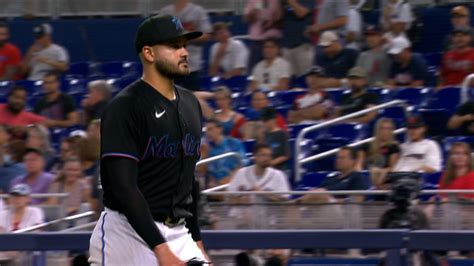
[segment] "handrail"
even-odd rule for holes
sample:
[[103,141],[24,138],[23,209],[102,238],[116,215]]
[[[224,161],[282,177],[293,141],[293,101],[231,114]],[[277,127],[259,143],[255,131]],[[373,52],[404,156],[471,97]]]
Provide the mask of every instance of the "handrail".
[[230,152],[215,156],[201,160],[196,163],[196,166],[200,166],[201,165],[210,163],[214,161],[215,161],[228,157],[232,157],[234,156],[239,158],[242,160],[240,157],[240,154],[235,152]]
[[229,184],[225,184],[211,188],[201,191],[201,194],[206,194],[217,191],[221,190],[226,189],[229,187]]
[[[35,193],[30,195],[31,198],[45,198],[54,197],[61,198],[65,198],[69,196],[69,193]],[[0,198],[6,198],[10,197],[10,194],[6,193],[4,194],[0,194]]]
[[464,79],[464,80],[462,84],[461,91],[461,103],[464,103],[468,101],[469,99],[469,94],[468,92],[470,88],[470,84],[474,78],[474,73],[473,73],[469,75]]
[[74,227],[69,228],[58,231],[59,232],[65,233],[68,232],[72,232],[88,228],[94,227],[97,223],[97,221],[93,221],[88,223],[79,225]]
[[295,143],[295,155],[294,153],[295,159],[295,180],[299,182],[301,178],[300,159],[298,158],[301,151],[300,143],[305,135],[310,132],[329,126],[333,125],[351,118],[357,117],[371,112],[380,110],[388,107],[405,104],[405,101],[401,100],[394,100],[389,102],[382,104],[340,117],[318,124],[311,126],[305,128],[301,130],[297,136]]
[[66,221],[72,221],[80,219],[89,217],[95,215],[95,211],[90,211],[86,212],[58,219],[47,222],[29,227],[22,229],[17,230],[12,232],[13,233],[22,233],[36,231],[36,230],[44,228],[51,225]]
[[[300,163],[303,164],[321,159],[335,154],[340,150],[340,148],[337,148],[327,151],[311,156],[301,160]],[[369,138],[347,145],[350,147],[357,147],[365,144],[370,142],[374,140],[374,136]],[[401,128],[394,131],[394,134],[398,134],[406,132],[406,128]]]
[[[314,190],[312,191],[220,191],[208,192],[207,195],[273,195],[277,194],[296,195],[353,195],[383,195],[390,194],[392,190],[351,190],[329,191]],[[455,190],[421,190],[420,193],[421,195],[432,194],[474,194],[474,189],[463,190],[457,189]]]

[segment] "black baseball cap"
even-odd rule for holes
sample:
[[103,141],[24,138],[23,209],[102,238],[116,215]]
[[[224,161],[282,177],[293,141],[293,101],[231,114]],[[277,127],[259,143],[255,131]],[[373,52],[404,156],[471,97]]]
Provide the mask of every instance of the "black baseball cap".
[[148,18],[144,21],[142,23],[138,28],[135,39],[135,46],[137,53],[140,53],[142,48],[145,46],[152,46],[161,43],[173,40],[180,37],[186,37],[187,40],[198,38],[204,34],[198,31],[189,32],[184,29],[180,21],[177,17],[169,15],[156,15]]
[[407,128],[411,128],[411,129],[423,127],[426,125],[425,122],[421,116],[412,116],[407,119]]

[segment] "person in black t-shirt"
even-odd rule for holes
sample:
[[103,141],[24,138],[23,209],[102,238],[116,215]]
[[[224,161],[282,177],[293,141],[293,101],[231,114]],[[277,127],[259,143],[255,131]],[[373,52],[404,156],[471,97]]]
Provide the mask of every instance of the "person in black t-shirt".
[[143,77],[131,84],[114,97],[106,108],[101,119],[101,182],[103,190],[104,209],[91,236],[89,262],[93,265],[158,265],[184,265],[190,261],[209,261],[202,243],[197,214],[197,201],[199,190],[194,174],[196,163],[200,157],[200,146],[202,127],[202,112],[197,99],[190,91],[174,84],[174,78],[189,75],[187,44],[189,40],[200,37],[202,32],[186,32],[179,19],[169,15],[158,15],[147,18],[139,27],[135,39],[135,47],[143,67]]
[[375,125],[374,134],[374,138],[371,142],[366,144],[358,151],[357,164],[356,168],[359,170],[365,169],[369,169],[371,176],[372,184],[378,189],[387,189],[387,187],[383,187],[386,174],[392,170],[400,156],[400,149],[399,144],[395,139],[393,131],[395,130],[395,126],[392,120],[388,118],[380,118]]
[[[368,83],[367,75],[366,71],[362,68],[358,67],[353,67],[349,72],[348,77],[351,89],[351,93],[344,96],[342,100],[341,106],[337,107],[336,112],[336,116],[342,116],[357,112],[374,106],[378,103],[378,99],[376,95],[372,93],[365,91]],[[354,122],[366,124],[369,123],[376,118],[378,112],[374,111],[366,114],[359,117],[348,120],[347,122]]]
[[270,162],[270,166],[280,170],[286,170],[288,167],[287,162],[290,157],[290,149],[288,139],[288,134],[284,131],[279,128],[276,122],[276,115],[277,113],[275,109],[271,107],[267,107],[262,110],[261,114],[261,118],[264,124],[264,133],[262,137],[258,142],[264,143],[269,146],[272,150],[272,159]]
[[43,78],[43,91],[45,95],[39,101],[34,108],[34,112],[49,119],[44,123],[49,127],[59,127],[64,128],[73,126],[77,124],[78,117],[75,108],[74,100],[68,95],[61,92],[61,85],[58,74],[54,72],[47,72]]
[[469,136],[474,136],[474,101],[471,100],[461,105],[456,112],[450,119],[447,126],[451,129],[460,129],[462,135]]

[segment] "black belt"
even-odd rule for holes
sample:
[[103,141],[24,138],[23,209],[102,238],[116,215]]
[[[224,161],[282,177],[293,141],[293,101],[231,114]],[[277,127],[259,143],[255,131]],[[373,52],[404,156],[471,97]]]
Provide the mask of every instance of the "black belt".
[[174,218],[167,216],[169,215],[157,214],[152,214],[154,220],[158,222],[162,222],[165,225],[172,228],[173,227],[175,227],[179,225],[185,224],[185,218]]

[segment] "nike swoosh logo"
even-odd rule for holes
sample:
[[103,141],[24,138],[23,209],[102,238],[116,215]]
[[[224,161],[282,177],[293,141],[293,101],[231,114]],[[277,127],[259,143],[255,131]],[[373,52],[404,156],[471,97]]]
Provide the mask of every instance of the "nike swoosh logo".
[[164,115],[165,113],[165,111],[160,112],[162,113],[157,113],[155,110],[155,117],[158,119]]

